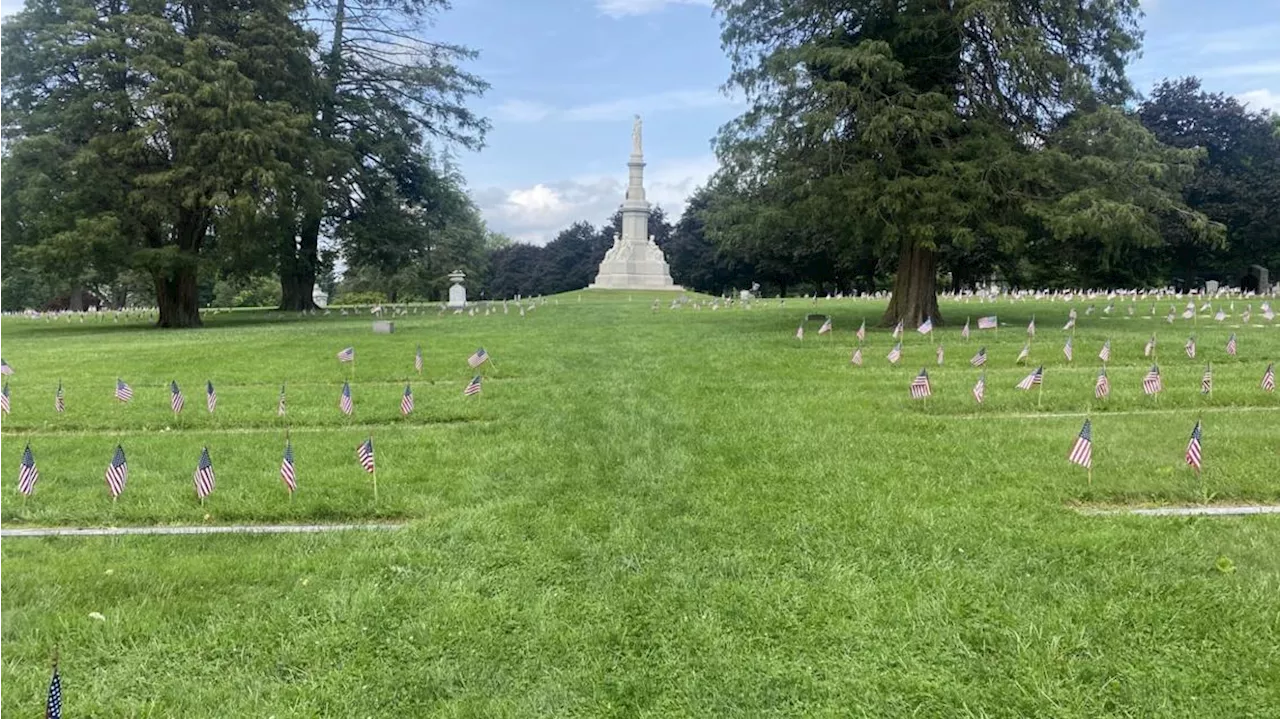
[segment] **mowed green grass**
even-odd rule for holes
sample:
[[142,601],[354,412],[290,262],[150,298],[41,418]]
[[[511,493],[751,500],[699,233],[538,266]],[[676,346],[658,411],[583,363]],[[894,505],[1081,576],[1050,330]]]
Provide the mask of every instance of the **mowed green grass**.
[[[195,333],[5,318],[3,355],[12,366],[12,412],[3,423],[3,525],[132,525],[407,518],[403,531],[310,536],[3,540],[3,711],[39,712],[52,646],[60,646],[68,715],[129,716],[1280,716],[1280,521],[1275,517],[1165,519],[1079,516],[1070,505],[1280,501],[1280,395],[1259,390],[1265,364],[1280,358],[1280,333],[1274,325],[1238,327],[1242,301],[1227,322],[1198,319],[1199,358],[1181,352],[1193,322],[1127,314],[1080,316],[1074,365],[1061,354],[1067,303],[946,304],[945,366],[935,367],[933,342],[909,331],[902,364],[888,365],[889,332],[872,331],[861,369],[848,364],[858,323],[884,310],[875,302],[776,300],[752,309],[650,310],[651,294],[560,296],[526,316],[409,315],[391,336],[371,335],[368,316],[272,320],[261,314],[220,314]],[[300,489],[291,503],[277,476],[286,427],[274,407],[285,380]],[[1065,457],[1087,412],[1094,419],[1095,467],[1092,485]],[[1154,330],[1167,390],[1157,402],[1142,395],[1143,345]],[[101,477],[117,441],[130,453],[130,486],[113,506]],[[468,354],[483,345],[494,357],[481,398],[463,398]],[[40,464],[41,482],[25,505],[16,489],[18,460],[28,440]],[[206,444],[218,475],[218,491],[201,507],[190,477]],[[350,371],[334,354],[355,345],[355,418],[338,413],[338,391]],[[1195,420],[1204,420],[1205,475],[1198,480],[1181,459]],[[1096,352],[1111,337],[1113,398],[1095,403]],[[988,403],[973,404],[971,354],[987,346]],[[378,502],[354,450],[372,432],[378,453]],[[1003,327],[960,341],[963,318],[998,311]],[[816,317],[802,343],[792,335],[807,313],[832,315],[836,333],[818,338]],[[927,366],[936,392],[927,403],[909,399],[908,382]],[[1039,326],[1030,367],[1014,366],[1032,312]],[[1012,388],[1041,361],[1046,371],[1043,395]],[[175,378],[187,394],[187,412],[173,419],[166,386]],[[122,407],[111,398],[117,374],[134,385],[135,401]],[[397,402],[407,380],[418,398],[414,416],[400,419]],[[1214,361],[1215,393],[1198,392],[1205,359]],[[203,408],[205,379],[218,386],[218,413]],[[57,417],[52,396],[61,377],[69,411]],[[415,344],[427,358],[422,379],[412,373]],[[1240,356],[1229,359],[1222,348],[1235,330]]]

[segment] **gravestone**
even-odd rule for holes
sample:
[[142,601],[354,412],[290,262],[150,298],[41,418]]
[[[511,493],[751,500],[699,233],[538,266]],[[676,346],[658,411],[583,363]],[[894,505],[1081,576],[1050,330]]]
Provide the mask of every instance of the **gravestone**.
[[449,278],[453,283],[449,290],[448,307],[458,309],[465,308],[467,304],[466,292],[465,288],[461,283],[465,279],[465,275],[460,269],[450,274]]
[[376,334],[392,334],[394,331],[394,322],[390,321],[375,321],[373,324],[373,332]]

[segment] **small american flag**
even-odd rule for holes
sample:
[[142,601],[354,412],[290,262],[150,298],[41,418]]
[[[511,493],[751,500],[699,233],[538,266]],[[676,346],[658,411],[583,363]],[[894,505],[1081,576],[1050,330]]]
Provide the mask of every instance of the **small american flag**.
[[193,480],[197,496],[201,499],[205,498],[214,491],[215,483],[214,473],[209,455],[208,448],[204,447],[197,468],[193,476]]
[[860,347],[856,348],[852,355],[850,360],[852,364],[858,366],[862,366],[863,362],[862,351]]
[[1070,317],[1066,323],[1063,327],[1063,331],[1074,329],[1076,321],[1074,317]]
[[293,451],[290,442],[286,439],[286,445],[283,456],[281,468],[281,478],[290,493],[296,492],[296,481]]
[[117,497],[123,492],[128,478],[128,469],[124,451],[119,444],[105,473],[105,479],[110,493],[113,498]]
[[1091,468],[1092,464],[1091,429],[1091,421],[1087,418],[1068,456],[1069,461],[1074,464],[1087,468]]
[[11,366],[4,360],[0,358],[0,375],[12,375],[14,372]]
[[820,327],[818,333],[820,335],[831,332],[832,330],[832,320],[828,317]]
[[217,394],[210,380],[209,382],[208,380],[206,390],[206,403],[208,412],[212,414],[215,410],[217,405]]
[[467,396],[480,394],[482,377],[478,375],[472,379],[464,389],[464,396]]
[[804,336],[804,330],[803,325],[799,325],[797,329],[794,337],[798,340],[803,340]]
[[1088,316],[1092,315],[1095,310],[1095,305],[1091,304],[1086,308],[1085,315]]
[[1031,319],[1027,328],[1027,334],[1032,337],[1034,337],[1036,331],[1034,314]]
[[282,384],[279,396],[277,410],[277,416],[283,417],[286,413],[286,385]]
[[131,387],[121,379],[118,378],[115,390],[115,395],[116,399],[122,402],[127,402],[131,401],[133,394]]
[[1110,388],[1110,384],[1109,379],[1104,368],[1100,370],[1095,383],[1095,399],[1105,399],[1109,396]]
[[343,413],[347,415],[351,415],[353,411],[353,402],[349,383],[344,382],[340,398],[340,408]]
[[1242,314],[1241,319],[1242,323],[1248,324],[1251,318],[1251,306],[1246,306],[1246,308]]
[[1202,375],[1201,388],[1201,394],[1209,394],[1212,389],[1212,375],[1211,364],[1206,364],[1206,368],[1204,374]]
[[1224,310],[1219,309],[1215,315],[1214,319],[1217,321],[1224,321],[1227,315]]
[[1264,391],[1271,392],[1275,390],[1275,374],[1274,363],[1269,363],[1262,379],[1261,387]]
[[899,341],[887,356],[888,361],[893,364],[896,364],[900,359],[902,355],[902,343]]
[[403,415],[408,415],[414,410],[414,400],[410,385],[406,385],[400,405],[400,410]]
[[1020,363],[1029,357],[1029,343],[1023,345],[1024,346],[1020,352],[1015,362],[1016,363]]
[[985,396],[985,389],[986,385],[985,380],[985,371],[979,378],[972,390],[972,394],[976,402],[980,404],[984,402]]
[[39,477],[39,474],[29,443],[25,449],[20,462],[20,475],[19,490],[23,495],[30,496]]
[[1190,319],[1195,315],[1194,305],[1185,309],[1181,315],[1183,319]]
[[341,362],[354,362],[355,352],[353,347],[348,347],[337,353],[337,359]]
[[860,342],[864,340],[866,335],[866,323],[864,319],[856,333],[856,337]]
[[970,363],[972,366],[977,367],[984,365],[987,360],[987,355],[985,347],[981,347],[977,353],[971,358]]
[[917,328],[918,333],[923,335],[931,333],[933,330],[933,325],[931,317],[927,317],[925,321]]
[[1198,421],[1192,432],[1186,449],[1185,458],[1186,464],[1195,468],[1196,472],[1200,472],[1202,468],[1202,449],[1201,445],[1202,435],[1201,423]]
[[1155,395],[1163,390],[1160,372],[1157,365],[1153,365],[1143,380],[1143,389],[1145,394],[1150,395]]
[[370,437],[358,446],[357,453],[358,458],[365,471],[371,473],[375,473],[375,467],[374,450],[371,437]]
[[895,326],[892,336],[893,338],[897,339],[901,337],[903,333],[903,322],[901,319]]
[[60,381],[55,396],[55,410],[57,413],[61,413],[65,412],[65,401],[63,387]]
[[183,410],[185,403],[184,396],[175,381],[171,381],[171,408],[174,413],[179,413]]
[[1040,366],[1016,385],[1016,388],[1022,390],[1029,390],[1034,386],[1042,384],[1043,378],[1043,366]]
[[53,669],[53,674],[48,692],[46,706],[46,719],[61,719],[62,715],[62,692],[59,671],[56,662]]
[[1099,357],[1104,363],[1109,361],[1111,357],[1111,343],[1109,339],[1105,341],[1099,353]]
[[470,367],[474,368],[478,367],[489,360],[489,356],[483,348],[478,348],[468,359],[468,363]]
[[1226,346],[1226,351],[1229,356],[1236,356],[1237,352],[1237,342],[1235,333],[1232,333],[1230,336]]
[[5,383],[0,391],[0,412],[6,414],[10,414],[10,391],[8,383]]
[[922,369],[921,373],[912,380],[910,387],[910,392],[913,399],[919,399],[927,397],[931,395],[931,389],[929,380],[926,369]]
[[1194,359],[1196,355],[1196,345],[1194,337],[1190,337],[1184,347],[1185,352],[1188,357]]
[[1153,334],[1146,344],[1144,348],[1144,357],[1150,357],[1152,353],[1156,347],[1156,336]]
[[1073,339],[1070,337],[1068,337],[1065,343],[1063,348],[1063,352],[1068,362],[1072,361],[1073,357]]
[[938,345],[936,352],[936,361],[939,366],[943,365],[944,361],[944,349],[942,345]]
[[416,349],[414,361],[414,365],[415,371],[419,374],[421,374],[423,370],[423,358],[420,344]]
[[968,318],[966,318],[966,321],[962,329],[961,334],[962,339],[967,340],[970,336],[970,322]]
[[993,316],[980,317],[978,321],[978,329],[993,329],[998,327],[998,320],[996,315],[991,315]]
[[1106,314],[1110,314],[1114,309],[1114,301],[1112,301],[1104,308],[1103,313]]

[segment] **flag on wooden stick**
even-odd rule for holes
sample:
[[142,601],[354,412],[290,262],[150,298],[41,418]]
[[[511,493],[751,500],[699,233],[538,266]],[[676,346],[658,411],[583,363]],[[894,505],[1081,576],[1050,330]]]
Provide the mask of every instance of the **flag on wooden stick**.
[[1091,420],[1086,419],[1068,456],[1069,461],[1080,466],[1091,469],[1092,463],[1092,441]]

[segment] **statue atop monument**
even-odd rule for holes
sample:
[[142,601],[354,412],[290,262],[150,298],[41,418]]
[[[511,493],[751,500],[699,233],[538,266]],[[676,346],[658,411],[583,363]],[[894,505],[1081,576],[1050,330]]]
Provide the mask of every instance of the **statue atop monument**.
[[628,184],[621,210],[622,214],[621,235],[614,234],[614,241],[600,265],[595,281],[591,284],[592,288],[682,290],[679,286],[673,284],[667,263],[649,231],[650,204],[646,201],[643,184],[642,121],[637,114],[633,123],[631,156],[628,162]]

